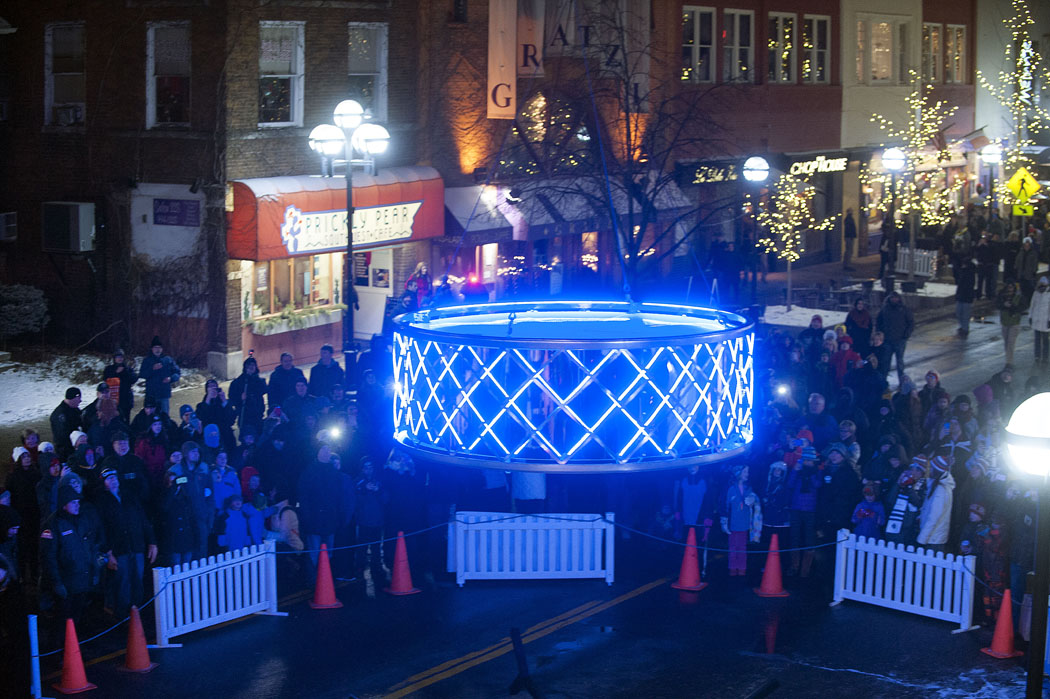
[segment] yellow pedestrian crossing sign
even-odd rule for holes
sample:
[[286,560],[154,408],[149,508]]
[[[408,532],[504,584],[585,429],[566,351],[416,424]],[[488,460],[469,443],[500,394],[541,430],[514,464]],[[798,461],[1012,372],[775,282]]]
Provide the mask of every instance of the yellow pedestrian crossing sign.
[[1013,216],[1019,216],[1030,217],[1034,216],[1034,205],[1021,205],[1015,204],[1012,208]]
[[1014,194],[1018,201],[1022,203],[1027,202],[1032,196],[1038,192],[1041,187],[1039,183],[1024,167],[1020,167],[1007,182],[1006,185],[1010,192]]

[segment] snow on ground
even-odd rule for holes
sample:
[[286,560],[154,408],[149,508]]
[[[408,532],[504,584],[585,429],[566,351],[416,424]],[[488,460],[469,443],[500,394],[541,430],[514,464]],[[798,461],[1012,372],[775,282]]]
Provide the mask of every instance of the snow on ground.
[[[65,391],[72,385],[81,389],[84,405],[95,399],[95,386],[101,381],[102,372],[107,361],[93,355],[83,355],[55,354],[50,360],[34,363],[13,363],[0,367],[0,426],[13,425],[47,418],[65,395]],[[210,375],[197,369],[182,368],[182,378],[176,388],[186,388],[202,385]],[[141,395],[142,387],[136,385],[136,394]],[[136,358],[135,366],[141,366],[141,358]]]
[[790,311],[783,305],[766,307],[763,319],[766,324],[801,328],[808,327],[813,315],[818,314],[822,316],[824,328],[830,327],[836,324],[844,323],[847,315],[845,311],[832,311],[802,307],[793,305]]
[[[905,296],[919,296],[933,298],[945,298],[954,297],[956,290],[956,284],[937,282],[926,282],[922,288],[913,293],[909,291]],[[843,287],[842,290],[847,291],[852,291],[863,292],[863,286],[855,284]],[[899,279],[895,289],[900,292],[900,281]]]

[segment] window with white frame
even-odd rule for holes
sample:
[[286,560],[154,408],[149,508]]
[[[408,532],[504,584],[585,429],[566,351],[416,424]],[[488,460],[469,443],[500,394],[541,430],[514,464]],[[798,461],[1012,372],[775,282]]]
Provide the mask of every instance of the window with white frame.
[[801,76],[804,83],[830,83],[830,17],[817,15],[805,15],[802,26],[802,55]]
[[770,12],[768,18],[768,34],[767,38],[768,58],[768,65],[767,78],[770,83],[795,83],[796,29],[796,15],[791,13]]
[[754,11],[727,9],[724,12],[723,35],[723,62],[722,77],[724,82],[753,82],[754,48]]
[[260,27],[259,72],[259,99],[258,122],[260,127],[301,126],[303,121],[304,39],[305,22],[261,21]]
[[942,25],[934,23],[924,23],[922,40],[921,75],[924,81],[928,83],[939,83],[941,79]]
[[148,129],[160,126],[187,126],[190,122],[190,22],[158,22],[149,24],[147,31],[147,82],[146,89],[147,101],[146,120]]
[[863,17],[857,20],[857,79],[860,83],[873,85],[884,84],[906,84],[910,82],[908,72],[910,67],[907,41],[908,31],[906,20],[902,18],[886,17]]
[[966,49],[966,27],[962,25],[947,25],[946,29],[945,52],[945,83],[966,83],[966,63],[965,59]]
[[683,10],[682,39],[682,81],[704,83],[715,82],[715,10],[709,7],[685,6]]
[[47,24],[45,36],[45,124],[62,126],[82,126],[85,122],[86,81],[85,38],[85,27],[82,21],[77,23]]
[[385,121],[387,117],[387,83],[388,79],[387,64],[387,46],[388,26],[384,23],[368,23],[350,22],[348,26],[348,97],[358,101],[376,120]]

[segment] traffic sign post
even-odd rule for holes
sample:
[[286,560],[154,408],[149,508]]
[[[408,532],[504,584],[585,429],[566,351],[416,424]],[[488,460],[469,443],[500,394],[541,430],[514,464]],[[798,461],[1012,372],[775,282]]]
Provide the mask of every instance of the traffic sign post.
[[1025,203],[1041,189],[1041,185],[1024,167],[1020,167],[1005,184],[1021,205]]
[[1025,204],[1015,204],[1012,208],[1013,216],[1028,217],[1034,216],[1034,206]]

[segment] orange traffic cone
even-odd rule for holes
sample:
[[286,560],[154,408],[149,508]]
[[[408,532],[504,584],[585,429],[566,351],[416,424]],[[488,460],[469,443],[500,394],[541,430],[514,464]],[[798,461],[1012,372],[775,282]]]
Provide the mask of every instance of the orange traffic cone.
[[756,594],[765,597],[786,597],[790,594],[782,587],[782,571],[779,557],[778,534],[774,533],[771,538],[769,551],[760,587],[755,590]]
[[1014,632],[1012,618],[1012,604],[1011,591],[1007,588],[1004,593],[1000,608],[998,619],[995,628],[991,647],[981,649],[982,652],[993,657],[1003,659],[1021,656],[1023,653],[1014,649]]
[[393,573],[391,583],[384,591],[393,595],[407,595],[419,593],[420,589],[413,587],[403,531],[399,531],[396,546]]
[[157,667],[157,663],[151,662],[148,651],[139,611],[136,606],[132,606],[130,616],[125,663],[117,669],[124,671],[140,673],[146,673]]
[[322,543],[320,549],[314,597],[309,604],[313,609],[326,609],[339,608],[344,605],[335,597],[333,581],[326,544]]
[[72,694],[84,692],[90,690],[97,689],[97,686],[89,682],[86,677],[75,628],[73,620],[67,618],[66,626],[62,673],[60,684],[52,684],[53,688],[64,694]]
[[708,585],[700,580],[700,575],[696,542],[695,527],[690,527],[688,531],[686,546],[683,556],[678,580],[671,584],[673,588],[681,590],[696,591],[703,589]]

